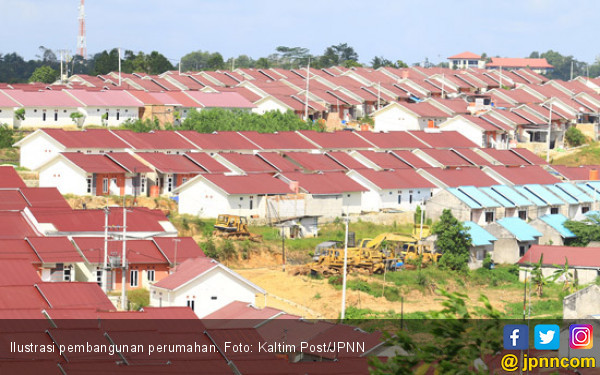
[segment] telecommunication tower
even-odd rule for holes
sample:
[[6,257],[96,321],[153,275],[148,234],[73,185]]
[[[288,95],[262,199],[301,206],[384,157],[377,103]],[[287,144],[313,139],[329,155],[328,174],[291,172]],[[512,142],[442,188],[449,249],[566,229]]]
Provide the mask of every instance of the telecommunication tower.
[[81,56],[85,59],[87,54],[86,38],[85,19],[85,13],[84,6],[85,0],[81,0],[79,7],[79,14],[78,18],[79,30],[77,44],[77,54]]

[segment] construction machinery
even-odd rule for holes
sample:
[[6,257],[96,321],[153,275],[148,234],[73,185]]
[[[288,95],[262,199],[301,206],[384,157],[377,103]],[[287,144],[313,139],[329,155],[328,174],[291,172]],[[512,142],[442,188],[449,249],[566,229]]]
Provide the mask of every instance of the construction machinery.
[[220,214],[216,220],[214,227],[215,229],[213,233],[214,236],[219,237],[236,240],[241,240],[248,239],[257,242],[261,240],[262,236],[250,233],[248,226],[247,217],[225,214]]

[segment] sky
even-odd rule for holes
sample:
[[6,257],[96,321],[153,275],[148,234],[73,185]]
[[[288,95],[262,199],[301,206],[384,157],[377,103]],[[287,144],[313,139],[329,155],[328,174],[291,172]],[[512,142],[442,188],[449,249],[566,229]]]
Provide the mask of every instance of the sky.
[[[532,51],[544,52],[551,49],[592,64],[600,54],[596,40],[600,0],[394,0],[367,1],[363,0],[299,0],[88,0],[85,5],[88,55],[116,47],[149,53],[155,49],[175,62],[187,53],[200,50],[221,53],[225,59],[245,53],[255,59],[274,53],[277,46],[306,47],[314,55],[320,55],[328,46],[346,43],[358,53],[360,62],[369,64],[373,57],[382,56],[393,61],[400,59],[409,64],[428,60],[434,63],[445,61],[447,57],[465,51],[504,57],[528,57]],[[0,9],[4,15],[0,32],[0,54],[16,52],[27,59],[36,58],[40,45],[53,50],[66,49],[76,52],[79,0],[0,0]]]

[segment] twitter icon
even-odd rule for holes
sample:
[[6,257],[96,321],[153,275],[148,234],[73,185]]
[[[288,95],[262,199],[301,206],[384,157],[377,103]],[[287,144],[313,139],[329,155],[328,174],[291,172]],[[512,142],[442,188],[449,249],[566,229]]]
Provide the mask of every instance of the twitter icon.
[[560,342],[559,338],[560,334],[560,329],[558,325],[550,324],[541,324],[535,326],[534,333],[535,338],[534,343],[535,348],[539,350],[559,350]]

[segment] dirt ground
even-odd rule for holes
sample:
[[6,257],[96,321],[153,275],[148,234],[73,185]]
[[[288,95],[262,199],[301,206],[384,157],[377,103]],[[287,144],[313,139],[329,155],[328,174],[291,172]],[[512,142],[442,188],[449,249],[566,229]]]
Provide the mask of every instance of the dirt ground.
[[[266,305],[308,318],[317,318],[334,319],[338,317],[341,310],[341,304],[342,292],[337,290],[324,279],[318,280],[305,276],[293,276],[278,267],[251,269],[235,269],[238,273],[264,289],[268,292]],[[363,292],[347,289],[347,295],[346,306],[369,309],[382,312],[393,311],[399,314],[402,310],[406,313],[424,311],[441,310],[443,307],[441,303],[443,299],[436,294],[414,290],[404,296],[404,305],[400,302],[391,302],[381,297],[375,297]],[[492,305],[497,309],[502,310],[505,303],[516,302],[522,298],[521,292],[514,290],[485,290],[480,287],[472,287],[467,293],[471,301],[477,301],[481,293],[487,295]],[[257,303],[260,307],[264,306],[264,300],[257,299]],[[464,290],[448,290],[464,292],[465,291]]]

